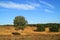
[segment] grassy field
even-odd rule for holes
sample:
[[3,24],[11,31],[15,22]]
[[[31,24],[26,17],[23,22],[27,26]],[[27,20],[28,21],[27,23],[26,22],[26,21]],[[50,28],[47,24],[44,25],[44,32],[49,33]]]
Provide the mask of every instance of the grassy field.
[[[22,34],[21,32],[21,30],[17,30],[19,31],[13,30],[15,29],[12,25],[11,27],[5,26],[7,27],[0,27],[0,40],[60,40],[60,32],[36,32],[32,31],[37,29],[33,27],[32,28],[30,27],[25,28]],[[12,35],[12,32],[17,32],[21,33],[21,35]]]
[[13,36],[9,35],[0,35],[0,40],[60,40],[60,34],[42,34],[38,35],[17,35]]
[[[32,30],[36,30],[38,28],[34,27],[30,27],[28,26],[22,31],[22,34],[21,32],[21,30],[16,31],[14,27],[12,26],[6,26],[4,27],[0,27],[0,35],[12,35],[12,32],[16,32],[20,33],[23,35],[30,35],[34,34],[32,35],[36,34],[34,35],[39,34],[60,34],[60,32],[45,32],[47,31],[41,32],[36,32]],[[48,29],[47,28],[47,30],[48,30]]]

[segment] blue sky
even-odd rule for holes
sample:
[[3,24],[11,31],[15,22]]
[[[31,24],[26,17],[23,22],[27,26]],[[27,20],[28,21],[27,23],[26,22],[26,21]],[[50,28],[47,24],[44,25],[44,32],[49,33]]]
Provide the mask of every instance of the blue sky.
[[60,23],[60,5],[59,7],[60,3],[60,0],[0,0],[0,25],[7,24],[13,24],[13,19],[17,16],[24,16],[28,22],[30,24],[43,23]]

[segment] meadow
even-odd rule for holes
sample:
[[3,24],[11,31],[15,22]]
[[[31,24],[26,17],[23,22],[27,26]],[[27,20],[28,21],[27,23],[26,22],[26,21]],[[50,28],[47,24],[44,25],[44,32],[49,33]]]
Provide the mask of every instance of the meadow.
[[[60,32],[44,32],[46,31],[42,32],[36,32],[32,31],[37,29],[33,27],[28,27],[24,29],[23,33],[20,32],[22,31],[18,30],[19,31],[13,30],[16,29],[12,26],[2,26],[4,27],[0,27],[0,40],[60,40]],[[12,32],[17,32],[21,33],[21,35],[13,35]]]

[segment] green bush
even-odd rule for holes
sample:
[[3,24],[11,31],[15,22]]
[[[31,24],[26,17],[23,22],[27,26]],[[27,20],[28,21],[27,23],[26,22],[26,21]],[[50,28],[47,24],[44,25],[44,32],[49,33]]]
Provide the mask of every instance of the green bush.
[[37,24],[37,31],[45,31],[45,28],[43,24]]
[[59,30],[59,26],[58,28],[57,24],[52,24],[50,28],[50,31],[53,32],[58,32]]
[[50,30],[50,32],[58,32],[60,30],[56,27],[51,27]]

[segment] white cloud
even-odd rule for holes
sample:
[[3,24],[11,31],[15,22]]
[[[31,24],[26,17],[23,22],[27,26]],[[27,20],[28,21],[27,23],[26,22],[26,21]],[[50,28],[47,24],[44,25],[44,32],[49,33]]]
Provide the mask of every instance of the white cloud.
[[48,7],[53,8],[55,7],[53,5],[49,3],[44,1],[40,1],[40,3],[41,3],[48,6]]
[[53,13],[53,11],[48,9],[44,9],[45,12],[49,13]]
[[9,2],[5,3],[6,2],[0,2],[0,7],[8,8],[19,9],[28,10],[32,10],[39,6],[38,4],[18,4],[13,2]]

